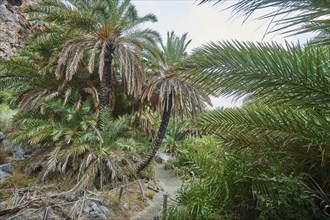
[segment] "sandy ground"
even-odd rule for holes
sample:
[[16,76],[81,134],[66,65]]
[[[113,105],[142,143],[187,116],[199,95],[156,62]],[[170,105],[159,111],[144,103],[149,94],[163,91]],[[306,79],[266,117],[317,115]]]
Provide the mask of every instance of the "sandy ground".
[[155,168],[155,178],[159,185],[163,190],[158,193],[154,196],[153,200],[149,201],[149,205],[148,207],[131,218],[131,220],[153,220],[155,215],[159,213],[162,208],[163,204],[163,196],[165,193],[169,194],[169,203],[171,202],[170,200],[174,198],[176,193],[178,189],[180,189],[182,183],[180,179],[174,175],[173,175],[171,170],[164,170],[164,165],[162,164],[158,164]]

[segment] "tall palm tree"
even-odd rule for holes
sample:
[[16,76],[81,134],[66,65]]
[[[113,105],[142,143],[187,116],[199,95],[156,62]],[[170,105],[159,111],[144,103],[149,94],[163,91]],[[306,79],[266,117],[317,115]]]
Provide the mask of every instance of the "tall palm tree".
[[147,83],[147,87],[142,96],[142,100],[146,99],[152,101],[156,101],[153,104],[163,111],[160,126],[151,149],[141,162],[135,167],[135,172],[138,173],[146,167],[151,161],[160,147],[164,138],[170,118],[172,112],[177,115],[181,115],[185,113],[191,116],[195,115],[197,109],[203,109],[205,102],[210,103],[208,96],[201,90],[190,82],[189,79],[183,78],[181,74],[182,62],[188,56],[186,50],[191,40],[187,41],[187,33],[179,37],[172,32],[167,34],[167,39],[166,44],[160,41],[160,47],[154,47],[146,57],[149,63],[149,69],[154,75]]
[[[148,29],[142,29],[140,25],[146,22],[154,22],[158,19],[152,14],[148,14],[142,17],[138,16],[135,6],[131,4],[131,0],[98,0],[94,1],[84,0],[72,0],[68,1],[70,4],[55,0],[45,0],[31,5],[27,11],[32,21],[39,24],[45,24],[44,33],[41,37],[48,36],[54,36],[63,41],[59,48],[55,48],[54,52],[57,58],[55,74],[58,78],[63,78],[67,81],[71,80],[73,75],[78,72],[78,68],[83,62],[91,75],[96,73],[94,71],[96,64],[98,67],[98,76],[99,80],[98,85],[100,103],[98,108],[110,108],[110,93],[112,82],[114,78],[113,73],[118,73],[128,93],[132,95],[139,95],[141,91],[144,77],[144,73],[138,54],[143,48],[145,43],[152,43],[159,38],[158,32]],[[60,38],[64,35],[71,36],[65,40]],[[114,64],[116,64],[116,71],[114,71]]]

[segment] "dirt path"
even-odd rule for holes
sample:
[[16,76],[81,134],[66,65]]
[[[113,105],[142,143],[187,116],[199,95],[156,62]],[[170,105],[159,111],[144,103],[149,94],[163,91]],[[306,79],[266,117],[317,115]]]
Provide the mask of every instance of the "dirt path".
[[159,185],[164,191],[161,191],[155,195],[153,199],[149,202],[149,206],[147,208],[140,212],[135,216],[130,219],[133,220],[153,220],[155,215],[159,213],[162,208],[163,202],[163,194],[168,193],[169,195],[170,200],[175,197],[175,194],[179,188],[180,188],[182,183],[180,179],[172,174],[170,170],[164,170],[164,165],[162,164],[157,164],[156,168],[155,169],[155,178]]

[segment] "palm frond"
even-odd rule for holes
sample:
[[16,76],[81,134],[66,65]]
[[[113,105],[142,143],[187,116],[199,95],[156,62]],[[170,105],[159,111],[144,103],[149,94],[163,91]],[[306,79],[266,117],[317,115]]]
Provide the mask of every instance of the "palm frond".
[[289,103],[291,105],[318,108],[327,111],[330,101],[329,72],[330,66],[328,49],[324,47],[317,48],[308,46],[304,48],[299,46],[288,45],[285,47],[275,43],[271,44],[265,43],[242,43],[236,41],[232,42],[225,42],[211,43],[196,49],[188,63],[187,70],[188,77],[193,77],[195,82],[203,87],[214,95],[218,95],[243,97],[247,95],[257,100],[260,99],[265,101],[270,104],[278,104]]
[[[272,28],[271,32],[275,32],[279,31],[283,33],[289,33],[293,35],[309,32],[320,32],[324,34],[325,38],[314,39],[318,44],[325,45],[329,45],[330,41],[330,26],[329,22],[330,0],[306,0],[302,1],[290,0],[239,0],[230,7],[236,12],[242,13],[248,17],[253,13],[261,9],[276,8],[271,12],[259,17],[262,19],[272,18],[273,22],[276,26]],[[212,1],[216,4],[226,2],[223,0]],[[200,4],[208,2],[212,2],[211,0],[201,0]]]
[[276,107],[254,106],[253,105],[240,109],[219,109],[202,114],[197,125],[202,130],[219,135],[227,143],[233,146],[242,146],[260,149],[266,146],[271,147],[274,149],[295,152],[306,159],[318,161],[323,164],[329,163],[330,156],[327,150],[330,144],[329,140],[328,131],[330,124],[329,118],[325,117],[316,111],[285,107]]

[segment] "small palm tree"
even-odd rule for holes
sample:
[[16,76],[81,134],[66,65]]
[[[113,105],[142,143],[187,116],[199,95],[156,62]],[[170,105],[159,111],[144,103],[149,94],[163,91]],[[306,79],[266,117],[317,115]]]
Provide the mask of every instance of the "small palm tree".
[[[55,75],[59,78],[63,78],[67,81],[72,80],[72,75],[79,73],[78,68],[81,64],[85,64],[90,74],[94,74],[95,62],[98,67],[99,108],[105,107],[110,109],[110,92],[114,77],[113,74],[118,73],[121,77],[121,82],[124,84],[128,94],[136,95],[140,94],[144,77],[143,68],[137,54],[142,50],[146,42],[151,43],[159,37],[157,32],[147,29],[141,29],[140,25],[148,21],[152,22],[156,22],[156,17],[151,14],[139,17],[135,8],[129,0],[110,0],[106,1],[100,0],[93,1],[81,0],[71,0],[69,5],[56,0],[46,0],[31,5],[27,10],[32,20],[36,23],[45,23],[45,30],[38,39],[45,38],[55,40],[54,46],[57,45],[56,40],[62,41],[59,47],[55,48],[54,53],[56,60],[56,66]],[[60,37],[64,35],[70,36],[66,38]],[[116,64],[116,71],[114,71],[114,64]]]
[[135,168],[135,172],[138,173],[146,167],[151,161],[160,147],[164,138],[172,111],[176,115],[181,115],[185,113],[190,116],[194,116],[197,109],[203,109],[205,101],[206,102],[210,103],[208,96],[203,93],[199,88],[194,85],[187,79],[183,78],[181,74],[182,62],[187,56],[186,48],[191,41],[186,41],[187,33],[180,37],[178,37],[172,32],[167,34],[167,43],[160,42],[160,47],[149,48],[151,52],[147,54],[147,60],[150,62],[149,69],[154,75],[147,83],[147,87],[142,96],[142,100],[146,99],[151,101],[156,100],[153,104],[158,106],[162,113],[161,123],[153,144],[149,152],[139,164]]
[[193,131],[188,128],[192,127],[190,121],[184,120],[171,120],[169,123],[168,127],[167,132],[163,140],[163,145],[166,146],[166,151],[172,153],[176,153],[177,149],[181,142],[187,138],[192,136],[195,135],[194,131]]
[[37,145],[44,150],[39,151],[33,154],[29,164],[26,169],[28,173],[32,172],[37,168],[42,168],[41,177],[43,179],[47,177],[52,173],[56,172],[65,174],[77,182],[76,186],[71,189],[76,190],[89,187],[93,184],[98,182],[101,189],[104,183],[114,186],[117,180],[122,180],[127,173],[122,170],[121,161],[124,160],[128,161],[127,156],[130,152],[134,153],[139,143],[134,140],[135,133],[128,129],[129,118],[125,116],[114,119],[109,111],[102,110],[99,117],[93,112],[86,101],[80,109],[57,102],[52,101],[42,103],[43,114],[32,112],[19,113],[16,117],[17,130],[12,135],[13,141]]
[[[41,51],[33,51],[34,44],[29,44],[26,50],[22,51],[11,58],[11,60],[4,60],[0,61],[0,90],[9,91],[13,93],[14,99],[12,103],[22,111],[28,111],[32,109],[38,109],[40,106],[39,100],[44,99],[49,100],[54,99],[63,98],[65,104],[73,95],[75,98],[76,106],[79,107],[82,101],[86,99],[88,94],[92,99],[96,107],[98,104],[98,98],[96,89],[88,76],[73,77],[75,79],[69,82],[65,82],[62,80],[58,80],[53,73],[52,65],[48,62],[47,58],[43,56]],[[49,45],[43,47],[50,50]]]

